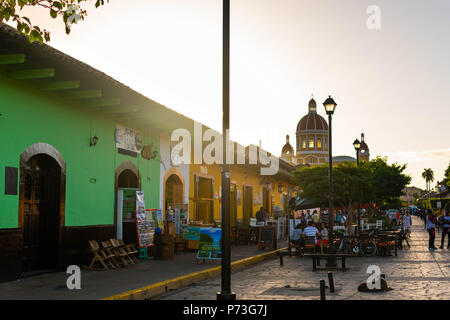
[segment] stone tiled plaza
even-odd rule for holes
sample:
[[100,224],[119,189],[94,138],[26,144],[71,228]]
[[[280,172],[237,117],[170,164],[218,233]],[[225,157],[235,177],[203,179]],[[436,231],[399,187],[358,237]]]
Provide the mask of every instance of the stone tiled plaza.
[[[360,257],[348,259],[346,263],[349,270],[345,271],[334,271],[335,293],[331,295],[327,287],[326,299],[336,300],[446,300],[450,298],[449,286],[450,282],[450,250],[446,249],[447,239],[444,248],[433,251],[428,251],[428,234],[424,228],[423,222],[418,217],[413,217],[412,235],[409,241],[411,247],[404,246],[404,250],[398,250],[398,255],[383,257],[378,256],[369,258]],[[320,300],[319,281],[324,278],[328,287],[327,271],[321,271],[313,272],[311,258],[285,257],[283,267],[276,258],[232,274],[232,290],[236,292],[237,299],[276,300]],[[158,298],[169,300],[182,300],[186,299],[205,300],[216,300],[216,292],[220,291],[220,276],[173,292]],[[373,293],[360,292],[356,289],[361,283],[366,281],[369,276],[366,272],[369,265],[377,265],[386,276],[387,283],[393,290],[387,292]],[[436,237],[436,248],[440,245],[440,232]]]

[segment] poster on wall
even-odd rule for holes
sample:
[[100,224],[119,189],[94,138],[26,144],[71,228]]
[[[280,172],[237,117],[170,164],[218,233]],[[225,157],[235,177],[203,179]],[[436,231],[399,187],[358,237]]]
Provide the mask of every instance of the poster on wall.
[[117,148],[137,153],[140,153],[142,149],[142,137],[140,133],[134,130],[120,125],[116,125],[115,138]]

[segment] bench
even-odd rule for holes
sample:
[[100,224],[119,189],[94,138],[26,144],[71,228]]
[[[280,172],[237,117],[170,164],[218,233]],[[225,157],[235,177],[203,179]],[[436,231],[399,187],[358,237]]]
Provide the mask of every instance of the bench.
[[342,271],[347,270],[345,263],[346,258],[355,257],[355,255],[351,254],[305,254],[302,256],[307,257],[311,257],[313,262],[313,271],[317,271],[317,266],[320,266],[320,260],[321,258],[326,259],[332,256],[342,259],[341,260]]

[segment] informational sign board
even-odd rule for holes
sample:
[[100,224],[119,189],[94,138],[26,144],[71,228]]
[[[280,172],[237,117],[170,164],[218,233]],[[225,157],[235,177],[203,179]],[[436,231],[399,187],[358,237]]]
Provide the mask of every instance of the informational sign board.
[[140,248],[147,247],[153,245],[154,236],[155,230],[155,222],[153,219],[151,210],[145,210],[140,213],[136,213],[136,221],[138,240],[138,244]]
[[154,219],[154,213],[155,209],[145,209],[144,191],[136,191],[136,226],[137,230],[138,244],[140,248],[149,246],[153,245],[154,235],[157,223]]
[[277,245],[276,240],[276,235],[275,237],[276,230],[274,226],[270,226],[266,227],[259,227],[258,230],[258,250],[267,249],[275,250]]
[[116,126],[115,136],[116,146],[117,148],[137,153],[140,153],[142,149],[142,137],[140,133],[132,129],[119,125]]
[[221,239],[222,233],[221,228],[199,227],[192,227],[188,226],[185,230],[183,234],[183,240],[190,240],[199,241],[198,251],[197,255],[197,259],[222,259]]
[[200,228],[199,235],[199,247],[197,255],[197,259],[222,259],[221,239],[222,233],[220,228]]

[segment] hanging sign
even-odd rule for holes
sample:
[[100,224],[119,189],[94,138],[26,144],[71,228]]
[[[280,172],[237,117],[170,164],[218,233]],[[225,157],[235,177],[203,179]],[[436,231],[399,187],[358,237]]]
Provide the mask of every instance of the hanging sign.
[[116,147],[120,149],[126,150],[131,152],[140,153],[142,149],[142,137],[139,132],[129,128],[117,124],[115,134]]

